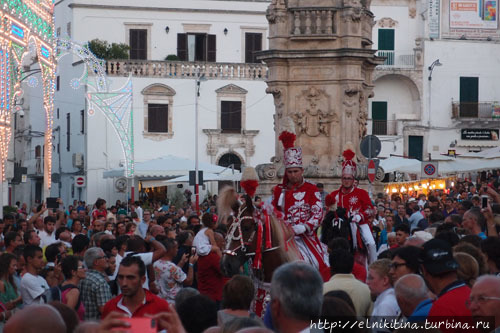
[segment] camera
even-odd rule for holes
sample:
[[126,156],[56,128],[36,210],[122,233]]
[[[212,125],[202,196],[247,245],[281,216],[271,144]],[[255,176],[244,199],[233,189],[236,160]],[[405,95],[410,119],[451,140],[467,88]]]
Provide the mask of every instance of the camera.
[[17,113],[21,119],[22,118],[23,118],[25,114],[23,109],[20,109]]

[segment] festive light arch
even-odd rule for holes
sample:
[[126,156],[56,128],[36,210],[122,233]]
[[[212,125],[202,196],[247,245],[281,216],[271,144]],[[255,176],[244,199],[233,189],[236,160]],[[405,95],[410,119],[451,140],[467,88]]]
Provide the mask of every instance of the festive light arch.
[[25,73],[22,66],[24,58],[30,54],[30,45],[35,47],[43,83],[43,106],[46,118],[44,173],[44,182],[46,191],[51,187],[52,130],[54,103],[56,60],[54,53],[54,19],[53,15],[54,5],[53,0],[0,0],[0,182],[5,181],[5,166],[8,155],[9,144],[11,139],[11,121],[16,98],[22,95],[21,82],[22,78]]
[[[134,172],[133,120],[132,103],[132,86],[130,78],[123,88],[110,92],[102,60],[95,57],[86,46],[67,40],[54,38],[54,0],[0,0],[0,183],[5,182],[5,169],[12,132],[11,125],[12,115],[15,111],[16,99],[23,95],[20,82],[32,75],[28,71],[24,71],[23,64],[25,57],[30,56],[30,48],[34,46],[41,74],[43,89],[43,106],[46,118],[44,172],[44,192],[50,190],[51,184],[52,158],[52,137],[56,68],[58,62],[64,55],[71,54],[78,56],[84,62],[84,69],[81,76],[70,81],[71,88],[78,89],[85,85],[88,90],[86,96],[89,107],[88,111],[89,115],[93,115],[95,108],[101,110],[110,122],[120,138],[127,165],[126,176],[132,177]],[[33,76],[27,84],[33,87],[37,84],[36,80]]]
[[85,46],[70,40],[57,39],[58,62],[64,55],[73,54],[79,57],[84,62],[84,69],[82,75],[78,78],[73,78],[70,82],[72,89],[78,89],[86,84],[88,90],[86,94],[86,98],[88,103],[88,111],[89,116],[93,116],[96,109],[101,111],[111,124],[116,133],[119,138],[126,163],[125,177],[132,178],[134,174],[134,147],[133,124],[132,97],[132,85],[130,77],[122,88],[112,91],[109,90],[109,84],[107,80],[103,60],[98,58]]

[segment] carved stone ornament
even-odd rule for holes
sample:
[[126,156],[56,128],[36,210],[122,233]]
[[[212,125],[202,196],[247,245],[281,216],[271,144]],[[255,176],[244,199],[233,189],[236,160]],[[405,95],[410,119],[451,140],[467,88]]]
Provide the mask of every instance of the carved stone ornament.
[[276,178],[277,174],[276,165],[272,163],[267,163],[265,164],[260,164],[256,166],[256,171],[258,175],[261,180],[271,180]]
[[276,113],[280,119],[281,118],[283,113],[284,104],[283,97],[283,90],[279,88],[273,87],[269,87],[266,89],[266,93],[271,94],[273,95],[276,112]]
[[399,24],[398,21],[392,19],[392,18],[385,17],[377,21],[380,28],[391,28],[395,27]]
[[331,108],[330,110],[330,97],[325,94],[324,90],[319,90],[313,86],[308,89],[303,91],[302,95],[298,97],[297,104],[297,110],[305,110],[305,112],[298,111],[292,115],[298,133],[304,133],[311,137],[316,137],[322,134],[326,136],[330,136],[330,128],[332,122],[338,122],[339,118]]

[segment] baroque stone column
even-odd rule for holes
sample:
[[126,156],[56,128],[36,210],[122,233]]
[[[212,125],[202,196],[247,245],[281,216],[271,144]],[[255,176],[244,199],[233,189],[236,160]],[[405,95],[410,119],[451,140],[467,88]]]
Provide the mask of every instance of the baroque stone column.
[[[273,0],[267,11],[267,18],[269,22],[269,50],[260,53],[259,58],[267,64],[269,73],[267,93],[273,94],[275,105],[276,154],[271,164],[261,165],[257,167],[261,179],[270,183],[277,183],[284,173],[281,161],[283,153],[278,137],[287,119],[292,118],[297,136],[296,144],[302,147],[305,172],[306,177],[318,182],[333,183],[340,174],[340,157],[346,146],[355,150],[359,161],[359,141],[366,134],[367,104],[373,89],[372,76],[375,67],[383,62],[382,58],[376,57],[371,45],[372,28],[374,24],[373,14],[369,10],[370,0]],[[362,178],[367,174],[361,167],[357,174]]]

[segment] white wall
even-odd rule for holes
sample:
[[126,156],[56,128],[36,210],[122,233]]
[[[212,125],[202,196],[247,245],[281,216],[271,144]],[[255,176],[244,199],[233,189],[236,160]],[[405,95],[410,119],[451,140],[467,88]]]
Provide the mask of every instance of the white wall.
[[[452,120],[452,101],[460,101],[460,77],[479,77],[479,102],[495,101],[500,100],[500,86],[497,81],[500,76],[500,57],[500,44],[494,42],[482,41],[440,40],[425,42],[425,64],[429,65],[438,58],[443,65],[434,69],[431,82],[424,80],[424,91],[429,97],[429,83],[431,90],[431,122],[432,128],[429,149],[433,145],[439,145],[441,151],[449,149],[449,144],[454,140],[460,141],[460,128],[499,128],[499,121],[487,122],[466,123]],[[457,153],[465,153],[469,149],[464,147],[457,147]]]

